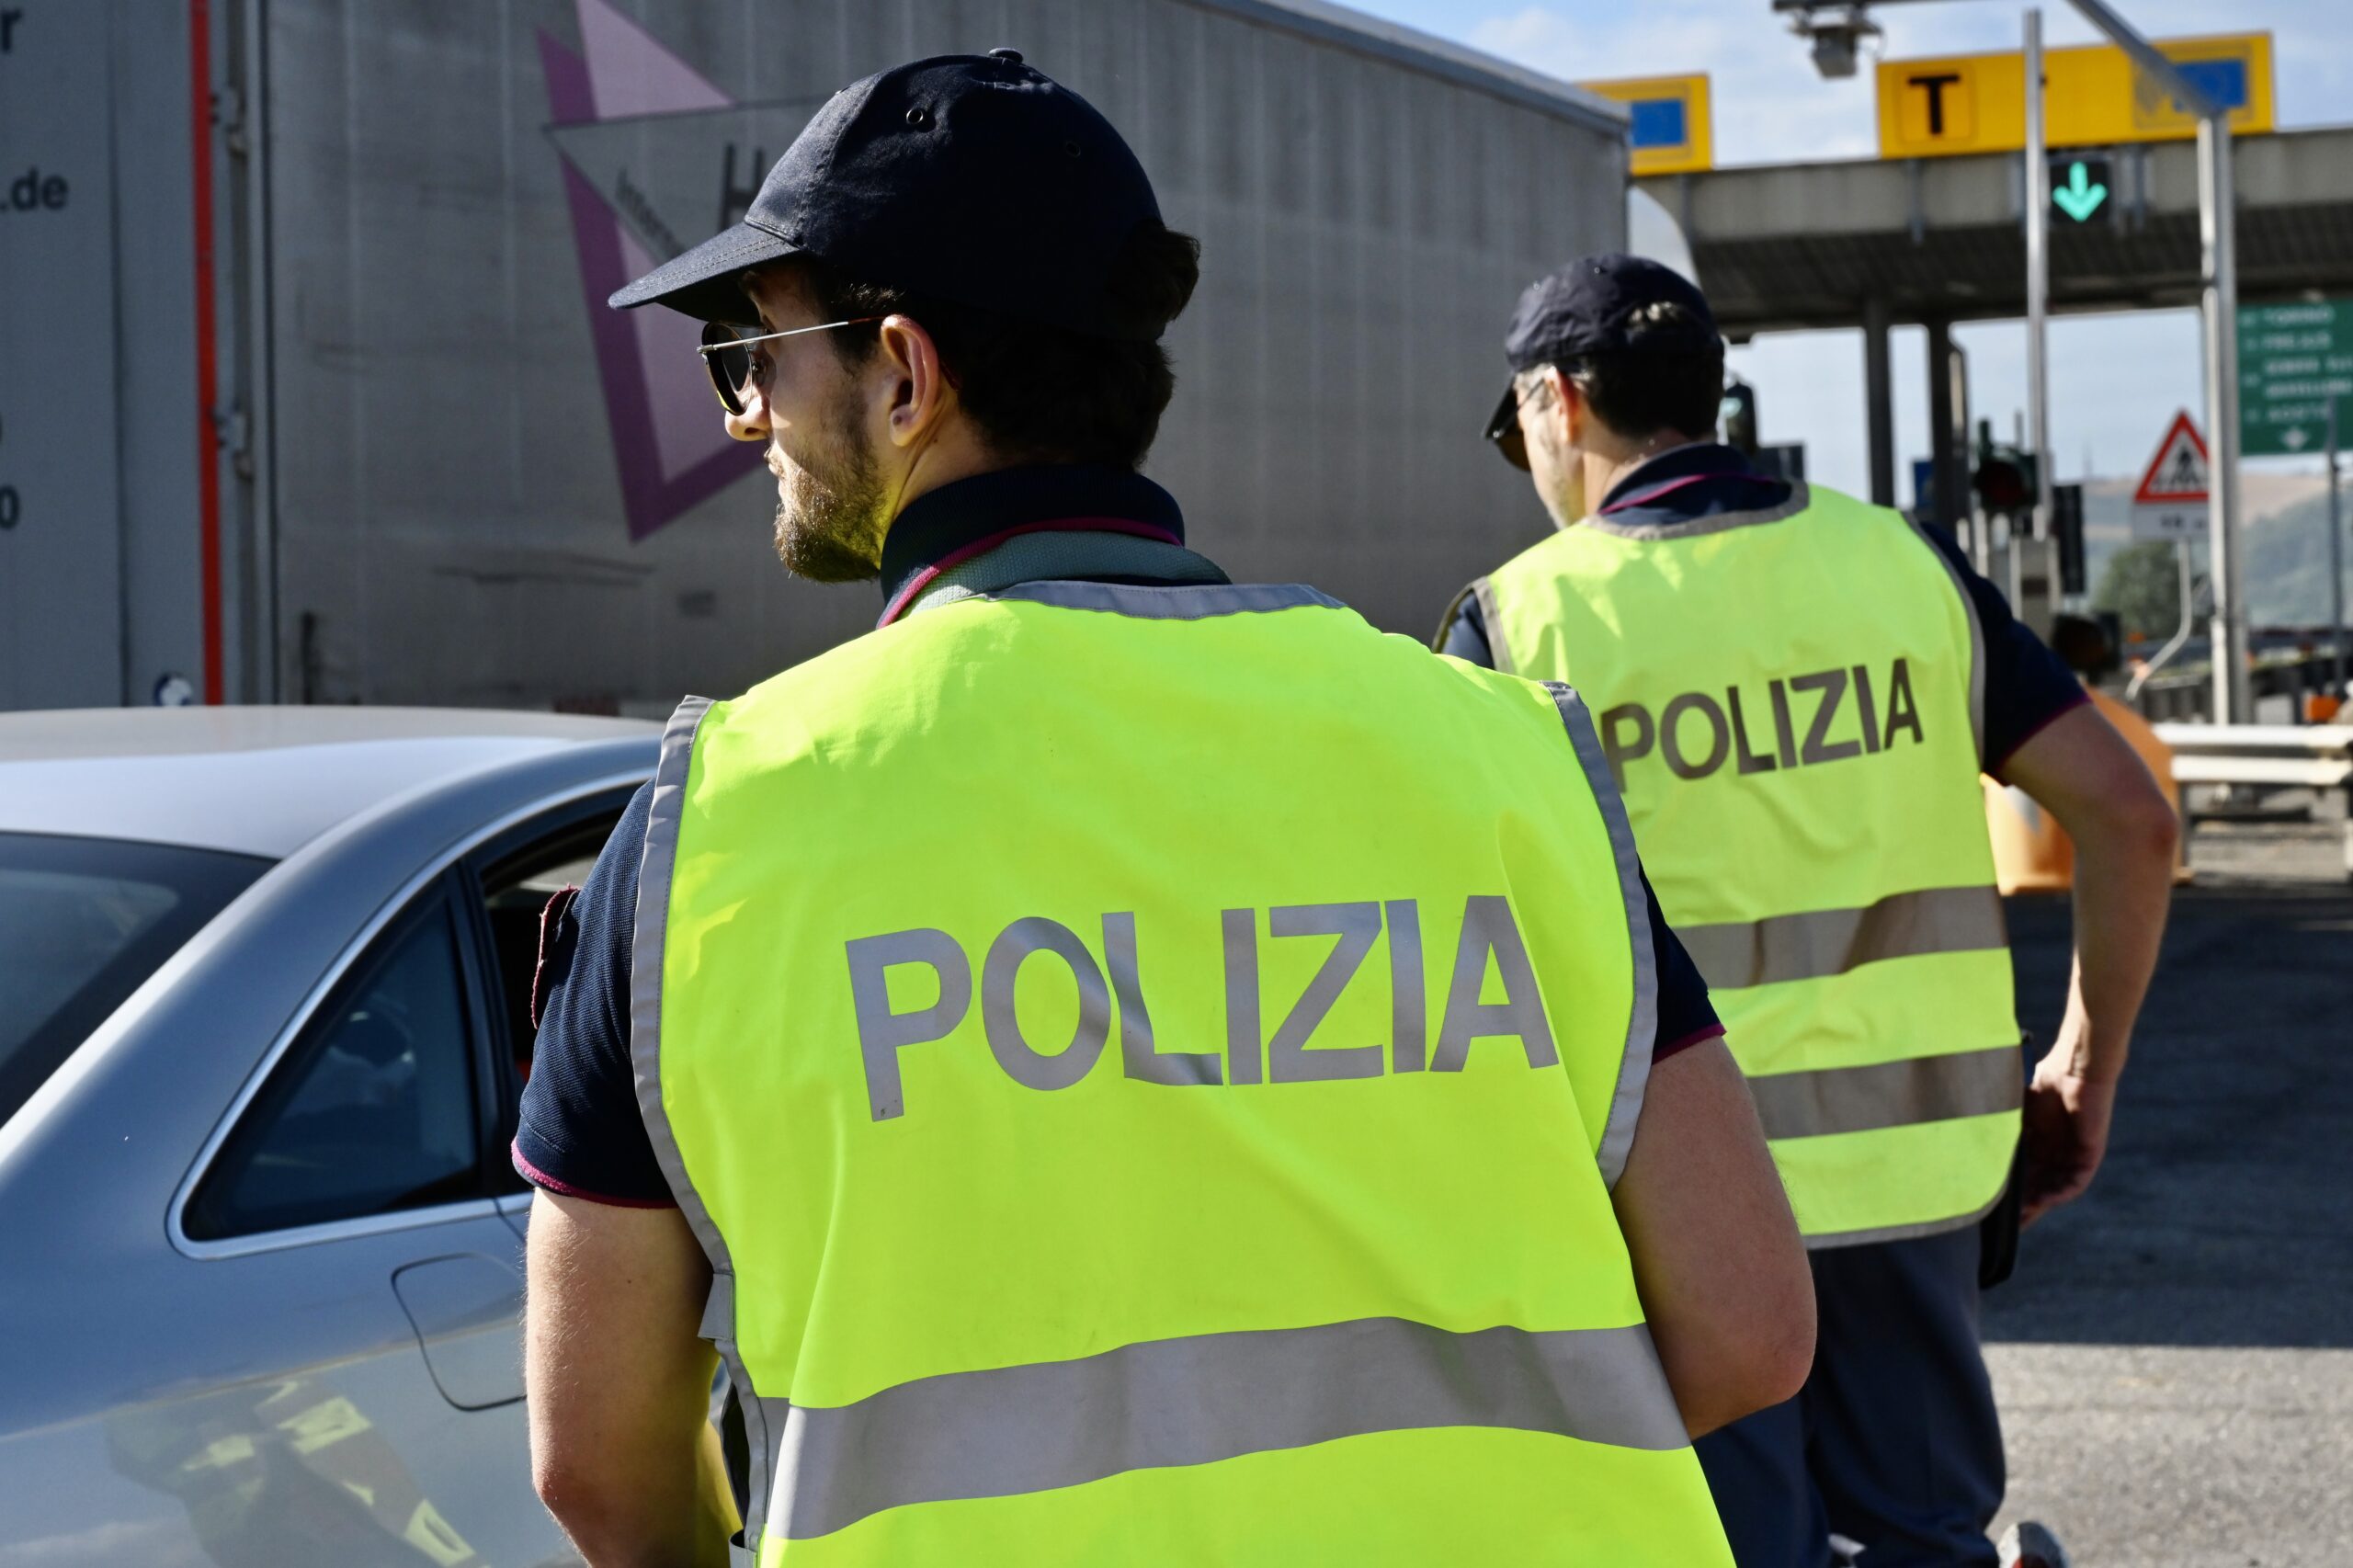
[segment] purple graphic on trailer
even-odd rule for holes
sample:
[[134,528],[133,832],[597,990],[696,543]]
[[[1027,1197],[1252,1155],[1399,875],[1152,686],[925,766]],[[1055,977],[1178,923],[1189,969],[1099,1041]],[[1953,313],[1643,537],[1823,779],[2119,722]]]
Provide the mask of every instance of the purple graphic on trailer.
[[[631,539],[640,541],[760,466],[760,448],[727,437],[697,352],[698,328],[685,317],[658,306],[617,312],[604,304],[609,294],[681,250],[711,230],[694,230],[670,175],[683,158],[710,168],[723,145],[727,173],[719,185],[722,205],[729,199],[746,110],[605,0],[575,0],[582,50],[576,53],[544,30],[538,37],[553,122],[548,131],[563,159],[565,187]],[[765,170],[746,163],[753,182]]]

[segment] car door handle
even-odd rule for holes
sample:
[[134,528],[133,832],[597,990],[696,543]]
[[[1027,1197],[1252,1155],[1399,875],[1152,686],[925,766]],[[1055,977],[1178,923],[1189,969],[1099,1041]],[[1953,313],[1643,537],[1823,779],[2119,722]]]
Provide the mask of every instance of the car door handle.
[[524,1282],[510,1264],[477,1252],[437,1258],[405,1266],[393,1273],[392,1284],[415,1331],[436,1387],[453,1406],[462,1410],[486,1409],[523,1399],[519,1328]]

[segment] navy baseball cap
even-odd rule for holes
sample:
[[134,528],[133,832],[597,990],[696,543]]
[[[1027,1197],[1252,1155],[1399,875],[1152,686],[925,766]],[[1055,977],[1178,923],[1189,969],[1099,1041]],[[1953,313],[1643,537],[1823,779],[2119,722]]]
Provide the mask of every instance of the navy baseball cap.
[[[1505,356],[1515,376],[1538,367],[1614,354],[1703,355],[1722,350],[1722,341],[1710,307],[1698,287],[1673,269],[1647,258],[1620,253],[1584,257],[1529,286],[1520,296],[1505,338]],[[1512,455],[1518,441],[1518,401],[1508,382],[1483,434],[1505,449],[1507,460],[1525,469],[1524,455]],[[1688,324],[1650,324],[1637,337],[1629,331],[1637,310],[1662,301],[1683,306]]]
[[1165,326],[1121,312],[1107,292],[1115,260],[1137,227],[1161,217],[1148,176],[1119,132],[1086,100],[1024,62],[1019,51],[1002,48],[983,55],[935,57],[899,66],[841,88],[818,112],[770,172],[741,222],[663,265],[609,297],[615,309],[657,302],[700,320],[749,324],[758,319],[739,281],[745,269],[805,254],[858,279],[1104,337],[1151,340]]

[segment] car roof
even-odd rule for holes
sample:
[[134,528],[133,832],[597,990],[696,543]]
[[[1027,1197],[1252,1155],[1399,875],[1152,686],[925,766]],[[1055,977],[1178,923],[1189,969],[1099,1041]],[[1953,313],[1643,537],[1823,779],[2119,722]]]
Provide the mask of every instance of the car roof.
[[644,721],[549,713],[361,707],[205,707],[201,708],[51,710],[0,715],[0,830],[165,843],[280,858],[335,824],[410,790],[591,742],[643,739],[650,769],[659,726]]

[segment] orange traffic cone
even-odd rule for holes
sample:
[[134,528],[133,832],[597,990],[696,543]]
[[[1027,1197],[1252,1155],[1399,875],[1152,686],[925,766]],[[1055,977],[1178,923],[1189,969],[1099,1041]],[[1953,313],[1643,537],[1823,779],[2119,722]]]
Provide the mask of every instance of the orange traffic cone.
[[[1984,781],[1989,830],[2000,892],[2006,896],[2018,892],[2052,892],[2071,889],[2075,858],[2072,842],[2060,824],[2022,791],[1987,777]],[[2181,795],[2172,769],[2172,751],[2135,710],[2095,687],[2089,690],[2092,702],[2142,757],[2178,812]],[[2185,860],[2177,858],[2176,882],[2191,880]]]

